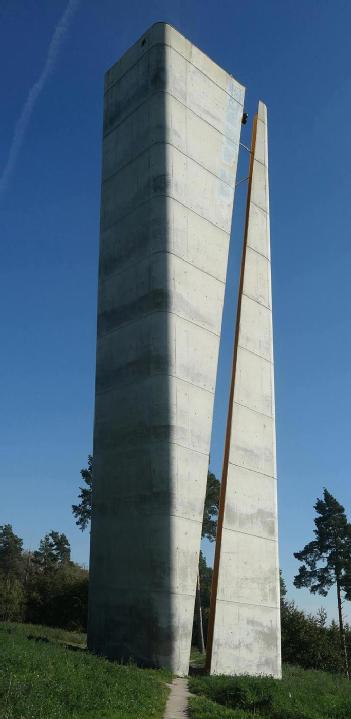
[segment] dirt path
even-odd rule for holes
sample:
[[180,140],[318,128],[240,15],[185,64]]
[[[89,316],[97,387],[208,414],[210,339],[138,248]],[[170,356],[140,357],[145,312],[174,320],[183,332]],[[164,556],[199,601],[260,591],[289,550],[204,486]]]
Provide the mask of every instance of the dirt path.
[[164,714],[164,719],[185,719],[189,717],[188,710],[188,699],[189,695],[187,678],[175,678],[173,682],[172,682],[170,694],[167,702],[165,716]]

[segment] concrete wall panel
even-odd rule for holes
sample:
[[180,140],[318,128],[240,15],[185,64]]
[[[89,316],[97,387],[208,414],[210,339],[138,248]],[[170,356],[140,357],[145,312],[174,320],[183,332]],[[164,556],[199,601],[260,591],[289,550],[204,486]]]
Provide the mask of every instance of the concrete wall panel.
[[276,479],[236,465],[230,464],[228,474],[228,490],[226,500],[226,508],[223,526],[229,529],[236,527],[238,531],[252,534],[269,539],[277,539],[276,504]]
[[177,201],[228,234],[231,227],[231,212],[233,193],[233,187],[222,180],[205,168],[169,144],[156,143],[124,167],[123,171],[109,176],[104,182],[104,204],[101,215],[102,230],[122,219],[140,205],[158,196],[165,196]]
[[163,23],[153,26],[106,75],[104,117],[95,421],[88,644],[90,648],[115,659],[133,660],[149,666],[167,666],[177,674],[186,674],[188,669],[202,516],[207,474],[218,349],[244,91],[236,81],[171,28]]
[[269,361],[272,361],[273,355],[272,340],[272,321],[271,310],[253,300],[246,295],[243,295],[242,300],[240,327],[240,346],[256,354]]
[[229,235],[179,203],[165,203],[164,196],[158,196],[136,208],[133,212],[101,231],[101,251],[100,274],[103,278],[114,273],[120,273],[127,268],[132,267],[156,253],[169,252],[183,259],[187,262],[224,283],[226,274]]
[[213,649],[213,667],[217,667],[221,670],[213,673],[220,673],[226,675],[239,674],[280,676],[281,671],[280,660],[280,626],[277,608],[261,605],[219,602],[216,611],[217,637]]
[[273,350],[268,188],[268,164],[266,107],[260,102],[256,130],[252,170],[252,182],[249,188],[249,215],[243,267],[244,273],[241,300],[229,457],[222,533],[221,538],[210,672],[216,674],[270,674],[276,677],[281,677],[279,573],[277,527],[276,469]]

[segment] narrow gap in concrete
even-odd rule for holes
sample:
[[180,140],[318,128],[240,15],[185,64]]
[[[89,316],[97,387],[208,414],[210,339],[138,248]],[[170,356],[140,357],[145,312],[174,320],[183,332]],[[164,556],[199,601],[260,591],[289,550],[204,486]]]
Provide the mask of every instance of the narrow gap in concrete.
[[[235,192],[232,225],[222,323],[215,393],[209,469],[220,481],[222,469],[231,373],[233,345],[234,337],[241,257],[244,233],[247,190],[247,181],[240,183]],[[250,156],[247,150],[240,146],[236,182],[248,177]],[[213,567],[215,544],[204,539],[200,545],[208,566]],[[250,146],[251,122],[242,128],[241,141]],[[196,660],[190,662],[190,670],[194,672],[204,670]],[[205,644],[206,642],[208,613],[203,613],[203,619]]]

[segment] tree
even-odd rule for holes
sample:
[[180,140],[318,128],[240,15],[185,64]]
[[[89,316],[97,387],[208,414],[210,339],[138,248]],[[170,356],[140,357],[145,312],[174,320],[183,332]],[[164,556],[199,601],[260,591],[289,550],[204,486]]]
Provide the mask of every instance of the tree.
[[[202,529],[202,539],[205,538],[211,542],[215,541],[217,526],[220,490],[220,482],[213,473],[208,472],[203,518]],[[200,550],[195,603],[196,615],[196,623],[198,638],[198,647],[201,653],[205,653],[204,629],[204,615],[209,609],[209,604],[210,590],[208,594],[208,604],[204,603],[204,592],[202,587],[202,583],[206,575],[206,581],[208,581],[208,573],[212,579],[212,569],[207,566],[205,558]],[[206,618],[206,628],[208,621],[208,615]]]
[[29,557],[28,574],[26,582],[26,595],[27,599],[26,614],[26,621],[33,623],[42,623],[52,626],[58,626],[72,629],[79,628],[84,629],[86,625],[88,585],[88,572],[71,560],[70,544],[65,534],[56,531],[52,531],[43,537],[37,550]]
[[216,536],[220,490],[220,482],[213,473],[208,472],[206,492],[203,517],[202,532],[202,538],[206,538],[211,542],[215,541]]
[[39,549],[34,552],[34,564],[38,567],[45,573],[49,572],[70,563],[70,544],[65,534],[54,531],[48,532],[40,542]]
[[86,485],[86,486],[80,487],[79,502],[77,505],[72,505],[72,512],[76,519],[77,526],[83,531],[86,529],[91,520],[92,504],[92,465],[93,459],[92,455],[88,455],[88,468],[82,469],[80,473]]
[[282,570],[279,571],[280,583],[280,594],[281,602],[284,602],[287,594],[287,590],[286,585],[282,572]]
[[23,567],[23,559],[22,555],[23,541],[13,532],[12,525],[8,524],[0,525],[0,573],[8,578],[19,578],[21,575]]
[[317,514],[314,520],[315,526],[314,533],[315,539],[308,543],[301,551],[294,553],[295,558],[302,563],[294,580],[296,588],[307,587],[314,594],[326,596],[332,586],[336,585],[338,609],[340,638],[344,661],[346,675],[349,677],[348,662],[342,606],[342,594],[347,595],[350,586],[351,568],[351,527],[347,519],[344,508],[325,488],[323,494],[323,499],[317,499],[314,508]]
[[14,576],[4,576],[0,578],[0,617],[1,621],[21,621],[23,618],[25,607],[25,597],[22,584],[20,580]]
[[24,595],[22,587],[22,582],[24,570],[23,549],[23,540],[13,532],[12,524],[0,525],[0,618],[4,621],[12,621],[21,619],[24,611]]

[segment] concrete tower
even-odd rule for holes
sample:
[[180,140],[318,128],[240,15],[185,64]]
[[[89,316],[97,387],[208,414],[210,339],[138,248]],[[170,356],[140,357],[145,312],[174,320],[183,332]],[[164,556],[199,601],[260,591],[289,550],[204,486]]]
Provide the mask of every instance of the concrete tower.
[[267,124],[266,106],[260,102],[254,124],[245,234],[239,293],[232,382],[227,429],[227,440],[222,479],[220,515],[218,525],[208,652],[208,667],[212,674],[265,674],[281,677],[279,572],[277,524],[275,422],[270,247]]
[[[167,666],[178,674],[186,674],[188,670],[201,526],[207,473],[214,392],[244,91],[243,87],[170,26],[158,22],[106,74],[105,88],[96,384],[90,580],[88,648],[112,658],[133,659],[145,665]],[[264,468],[263,473],[275,475],[272,469]]]

